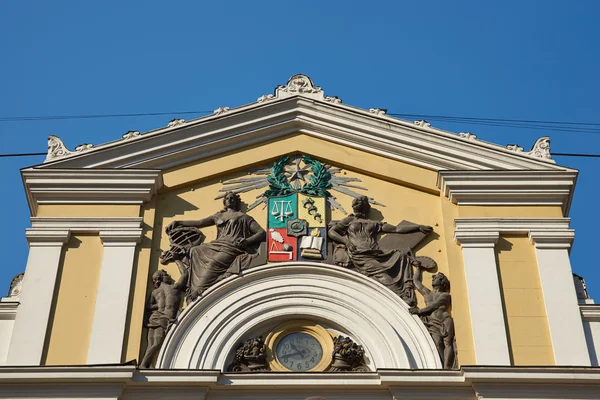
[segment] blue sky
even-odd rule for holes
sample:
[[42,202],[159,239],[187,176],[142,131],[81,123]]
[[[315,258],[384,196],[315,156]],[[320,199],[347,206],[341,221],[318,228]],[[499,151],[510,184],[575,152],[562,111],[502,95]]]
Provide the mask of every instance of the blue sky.
[[[165,1],[5,1],[0,2],[0,117],[21,116],[137,113],[211,109],[246,104],[283,83],[294,73],[306,73],[329,95],[339,95],[347,105],[387,108],[388,112],[518,119],[599,122],[600,54],[596,46],[600,37],[599,1],[508,1],[495,3],[478,1],[391,1],[373,2],[333,1],[231,1],[227,2]],[[45,152],[47,135],[59,135],[71,149],[82,143],[98,144],[119,138],[128,130],[144,131],[163,126],[175,116],[166,115],[153,117],[22,122],[0,122],[0,153]],[[592,295],[600,302],[600,271],[597,267],[597,228],[600,224],[596,171],[600,166],[600,159],[554,157],[558,163],[581,170],[570,215],[577,235],[572,254],[573,271],[585,276]],[[29,215],[19,169],[42,162],[44,157],[0,158],[4,181],[0,187],[4,209],[0,241],[6,246],[0,267],[0,296],[7,290],[11,277],[25,268],[27,251],[24,229],[29,226]],[[551,135],[553,153],[600,153],[600,134],[564,132],[432,122],[434,126],[456,132],[471,131],[483,140],[501,144],[518,143],[527,150],[539,136]]]

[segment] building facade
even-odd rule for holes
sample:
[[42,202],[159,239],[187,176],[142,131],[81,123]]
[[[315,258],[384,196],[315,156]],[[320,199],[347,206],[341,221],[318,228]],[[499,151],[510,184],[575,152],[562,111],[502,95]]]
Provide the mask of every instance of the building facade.
[[502,146],[481,141],[471,133],[456,134],[436,129],[425,121],[408,122],[386,115],[386,109],[358,109],[326,94],[305,75],[297,75],[251,104],[235,108],[219,107],[213,115],[189,121],[175,119],[163,128],[144,133],[129,131],[119,140],[100,145],[83,144],[71,152],[57,136],[48,137],[48,157],[43,164],[21,170],[32,219],[26,234],[30,249],[25,273],[16,277],[0,307],[0,398],[168,399],[413,399],[600,399],[600,309],[587,294],[583,279],[573,275],[568,252],[575,237],[568,216],[578,171],[557,165],[551,158],[549,138],[540,138],[529,152],[517,145]]

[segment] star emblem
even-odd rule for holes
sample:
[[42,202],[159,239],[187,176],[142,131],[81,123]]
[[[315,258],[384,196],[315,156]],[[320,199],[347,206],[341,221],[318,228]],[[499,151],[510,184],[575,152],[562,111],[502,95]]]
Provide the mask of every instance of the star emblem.
[[301,156],[296,155],[294,159],[293,166],[285,167],[286,173],[290,175],[289,179],[293,186],[297,190],[301,188],[301,181],[306,183],[305,176],[309,171],[306,166],[300,166],[301,160]]

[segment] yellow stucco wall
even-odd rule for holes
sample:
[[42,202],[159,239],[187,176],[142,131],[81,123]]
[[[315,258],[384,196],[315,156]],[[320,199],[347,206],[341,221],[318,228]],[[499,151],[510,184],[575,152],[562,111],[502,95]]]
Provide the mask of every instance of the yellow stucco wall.
[[50,320],[45,361],[46,365],[70,365],[85,364],[88,350],[102,258],[102,245],[100,239],[97,235],[85,235],[81,234],[72,236],[65,247],[62,266],[59,270],[57,282],[59,289],[55,295],[53,311]]
[[514,365],[554,365],[554,359],[552,345],[534,248],[527,237],[502,235],[496,247],[502,291],[508,328],[508,334]]
[[[166,250],[170,246],[163,228],[173,220],[193,220],[208,216],[222,209],[221,200],[215,200],[224,180],[246,176],[248,171],[259,166],[267,166],[284,154],[305,154],[344,169],[343,176],[356,177],[362,180],[358,185],[369,189],[365,193],[386,205],[374,207],[371,217],[395,224],[403,220],[434,226],[435,234],[416,254],[433,257],[438,263],[438,270],[448,276],[452,285],[452,312],[455,322],[460,365],[473,365],[475,361],[465,277],[461,250],[454,240],[454,219],[460,217],[562,217],[561,207],[523,207],[477,206],[459,207],[440,194],[436,186],[437,172],[414,166],[304,135],[296,135],[272,141],[254,148],[163,171],[164,187],[152,201],[143,206],[86,205],[41,205],[37,216],[126,217],[143,216],[143,238],[136,255],[123,361],[141,358],[145,345],[145,331],[142,326],[145,305],[150,285],[150,277],[158,268],[164,268],[176,279],[179,275],[175,264],[159,265],[160,250]],[[48,342],[47,364],[85,364],[103,247],[97,236],[77,235],[65,252],[59,289]],[[539,279],[516,280],[518,266],[526,264],[530,275],[537,265],[531,245],[520,238],[506,238],[502,240],[514,240],[515,254],[500,248],[498,255],[513,355],[516,365],[553,364],[551,347],[548,354],[547,330],[542,332],[546,316],[540,312],[538,299],[530,302],[532,309],[522,310],[515,306],[517,298],[534,298],[539,291]],[[258,207],[248,213],[265,228],[267,217],[265,208]],[[347,211],[351,211],[351,197],[336,193],[337,199]],[[262,189],[241,194],[242,200],[248,204],[253,202]],[[214,227],[203,229],[208,241],[214,239],[216,231]],[[334,210],[329,218],[333,220],[343,218],[344,214]],[[424,284],[431,287],[431,273],[425,273]],[[528,330],[531,326],[540,335],[529,337]],[[424,305],[419,295],[420,306]]]

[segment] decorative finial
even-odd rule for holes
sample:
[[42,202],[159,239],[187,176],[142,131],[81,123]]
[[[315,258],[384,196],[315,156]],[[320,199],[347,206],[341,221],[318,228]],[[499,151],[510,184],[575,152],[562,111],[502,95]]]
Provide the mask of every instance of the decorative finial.
[[93,147],[93,145],[91,144],[80,144],[82,145],[78,145],[75,149],[76,152],[80,152],[92,149]]
[[387,109],[374,108],[370,108],[369,111],[370,113],[381,116],[386,115],[387,111]]
[[11,282],[9,287],[8,296],[10,298],[19,298],[20,296],[23,284],[24,272],[22,272],[14,277]]
[[224,114],[225,113],[229,111],[231,109],[228,107],[219,107],[218,109],[214,110],[214,115]]
[[168,127],[175,127],[183,124],[186,121],[183,119],[173,119],[168,123]]
[[431,126],[431,125],[428,121],[424,120],[416,120],[418,121],[414,121],[414,124],[421,127],[430,128]]
[[45,162],[51,161],[57,158],[63,157],[72,154],[72,152],[68,150],[60,138],[51,134],[48,138],[48,152],[46,157]]
[[342,100],[335,96],[325,96],[323,91],[320,87],[316,86],[308,76],[301,74],[296,74],[291,77],[285,86],[278,86],[275,90],[275,95],[267,94],[262,96],[257,99],[257,103],[261,103],[278,99],[291,97],[294,96],[301,96],[334,104],[341,104]]
[[510,144],[506,146],[507,149],[516,152],[522,152],[524,151],[523,147],[520,146],[516,144]]
[[473,140],[473,141],[477,140],[477,136],[470,132],[463,132],[459,133],[459,135],[460,137],[468,140]]
[[547,137],[542,137],[537,140],[534,144],[531,150],[527,154],[534,157],[543,159],[548,160],[552,160],[550,152],[550,138],[546,136]]
[[128,140],[133,139],[141,135],[139,131],[131,131],[131,130],[127,132],[122,136],[123,140]]

